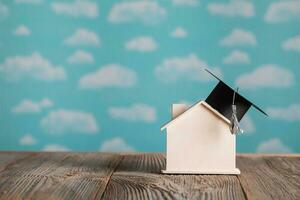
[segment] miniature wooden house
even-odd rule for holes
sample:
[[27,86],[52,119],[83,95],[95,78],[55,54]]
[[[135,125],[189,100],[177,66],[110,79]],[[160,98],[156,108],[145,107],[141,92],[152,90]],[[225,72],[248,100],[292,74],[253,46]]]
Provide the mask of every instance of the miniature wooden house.
[[[166,170],[163,170],[163,173],[178,174],[240,174],[240,170],[236,168],[236,135],[230,133],[230,118],[232,114],[231,105],[232,107],[232,97],[235,91],[213,74],[211,74],[220,81],[205,101],[198,102],[189,108],[183,104],[173,104],[172,109],[172,120],[163,126],[161,130],[166,129],[167,135]],[[237,118],[240,121],[249,108],[253,106],[265,114],[262,110],[239,94],[236,94]]]

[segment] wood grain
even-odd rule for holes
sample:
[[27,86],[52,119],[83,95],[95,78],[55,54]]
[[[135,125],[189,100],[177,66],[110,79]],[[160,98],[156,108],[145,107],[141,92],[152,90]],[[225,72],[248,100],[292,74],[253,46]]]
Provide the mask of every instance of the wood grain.
[[137,155],[124,155],[124,158],[111,178],[104,194],[104,199],[245,199],[242,189],[236,176],[201,175],[163,175],[160,171],[165,168],[165,157],[161,154],[139,154]]
[[41,153],[35,157],[31,157],[21,162],[19,162],[13,165],[8,169],[2,172],[0,176],[0,191],[1,199],[53,199],[57,200],[62,199],[96,199],[101,197],[112,174],[115,168],[119,162],[120,156],[111,154],[104,154],[88,153],[84,154],[68,153]]
[[300,157],[280,156],[270,156],[272,157],[265,156],[261,156],[251,157],[239,156],[237,162],[237,164],[241,171],[241,175],[238,177],[248,199],[255,199],[259,200],[262,199],[266,200],[270,199],[282,199],[286,200],[291,199],[300,200]]
[[161,174],[161,170],[165,168],[165,154],[155,153],[139,154],[135,153],[129,154],[95,153],[64,153],[0,152],[0,200],[20,199],[41,200],[51,199],[56,200],[64,199],[68,200],[91,199],[206,199],[260,199],[264,200],[273,199],[300,199],[300,155],[238,155],[237,164],[241,171],[241,175],[237,176],[211,175],[167,175]]
[[16,152],[0,152],[0,174],[3,171],[7,168],[9,168],[9,166],[21,161],[24,159],[26,159],[26,158],[34,155],[37,153],[23,152],[24,153]]

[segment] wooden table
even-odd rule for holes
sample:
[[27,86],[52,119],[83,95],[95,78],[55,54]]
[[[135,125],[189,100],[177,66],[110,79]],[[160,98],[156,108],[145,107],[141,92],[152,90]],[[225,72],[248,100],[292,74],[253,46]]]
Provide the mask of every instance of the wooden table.
[[300,155],[273,155],[269,156],[255,155],[238,155],[237,164],[242,173],[238,176],[231,175],[164,175],[159,172],[165,167],[165,155],[160,153],[132,154],[90,153],[64,153],[0,152],[0,199],[35,199],[44,200],[51,199],[56,200],[65,199],[69,200],[86,199],[257,199],[261,200],[276,199],[293,199],[300,200]]

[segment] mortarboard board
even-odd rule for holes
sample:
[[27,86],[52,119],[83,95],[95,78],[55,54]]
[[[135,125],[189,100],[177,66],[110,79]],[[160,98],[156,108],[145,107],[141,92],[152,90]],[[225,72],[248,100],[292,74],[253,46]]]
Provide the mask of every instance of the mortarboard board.
[[235,96],[236,114],[238,121],[240,121],[251,106],[252,106],[264,114],[267,115],[264,111],[254,104],[238,93],[232,88],[215,75],[211,72],[209,70],[205,69],[205,70],[218,80],[219,80],[219,82],[210,94],[206,99],[205,102],[207,103],[225,117],[230,120],[230,119],[232,115],[232,110],[233,96],[235,92]]

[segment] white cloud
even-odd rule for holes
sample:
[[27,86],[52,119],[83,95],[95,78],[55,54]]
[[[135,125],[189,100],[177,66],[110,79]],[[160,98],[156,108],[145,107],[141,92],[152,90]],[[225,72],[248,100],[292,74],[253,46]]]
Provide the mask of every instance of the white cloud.
[[99,130],[96,120],[92,114],[75,110],[70,110],[60,109],[58,110],[52,111],[46,116],[41,120],[41,127],[47,132],[51,134],[55,134],[72,133],[77,133],[94,134]]
[[72,55],[68,57],[67,62],[70,64],[90,64],[94,63],[94,60],[93,55],[88,52],[81,50],[77,50],[77,51],[72,54]]
[[243,129],[245,134],[247,134],[250,133],[248,134],[255,132],[256,129],[254,124],[252,120],[249,116],[244,116],[240,123],[241,128]]
[[241,0],[231,0],[227,3],[212,3],[208,4],[207,8],[210,13],[214,15],[220,15],[230,17],[242,17],[249,18],[254,16],[255,14],[254,6],[251,1]]
[[8,16],[9,12],[9,11],[8,7],[4,4],[0,2],[0,20],[2,20]]
[[119,137],[116,137],[109,140],[104,141],[101,146],[100,149],[101,152],[134,152],[135,150],[135,149],[126,143],[123,139]]
[[286,69],[282,67],[280,67],[274,64],[266,64],[268,65],[263,65],[259,67],[252,72],[241,75],[236,81],[236,85],[237,85],[245,89],[253,89],[270,87],[279,88],[284,88],[293,85],[294,81],[294,77],[293,73]]
[[199,5],[199,1],[197,0],[172,0],[172,4],[176,6],[197,6]]
[[290,38],[283,42],[282,47],[285,50],[297,51],[300,52],[300,36],[295,36],[297,37]]
[[208,68],[208,66],[205,61],[204,61],[197,57],[198,56],[194,54],[190,54],[185,57],[177,57],[167,58],[160,64],[155,68],[155,73],[157,77],[163,81],[168,82],[173,82],[177,80],[182,80],[203,81],[207,81],[212,80],[212,76],[205,71],[203,70],[206,68],[211,69],[209,70],[219,76],[221,76],[221,69],[214,67],[216,68]]
[[170,35],[172,36],[170,37],[179,38],[184,38],[188,35],[187,34],[186,30],[181,27],[176,27],[176,29],[172,31]]
[[247,31],[240,29],[234,29],[229,35],[225,37],[220,41],[220,45],[223,46],[255,46],[257,42],[256,43],[256,38],[254,34],[248,31]]
[[277,138],[273,138],[273,139],[268,140],[261,143],[257,148],[257,152],[260,153],[291,153],[292,151],[289,147],[284,144],[283,144],[281,140]]
[[266,110],[270,117],[276,119],[293,122],[294,121],[300,121],[300,104],[293,104],[286,108],[269,108]]
[[132,39],[127,42],[126,41],[125,47],[126,49],[131,51],[146,52],[151,52],[156,50],[157,49],[157,45],[154,39],[150,37],[146,36],[143,36],[139,37]]
[[66,75],[64,69],[60,66],[56,66],[52,65],[49,61],[42,57],[39,53],[35,52],[28,56],[18,56],[6,58],[4,63],[0,64],[0,71],[3,75],[8,81],[17,81],[23,79],[33,79],[47,81],[62,80],[66,79]]
[[32,32],[28,29],[29,28],[24,25],[21,25],[19,26],[15,29],[13,33],[18,36],[29,36],[31,33]]
[[20,139],[19,142],[21,145],[28,146],[34,145],[38,142],[37,141],[31,134],[27,134],[23,135]]
[[39,102],[34,102],[30,100],[25,99],[21,101],[18,105],[15,106],[12,110],[13,113],[39,113],[44,109],[49,108],[53,106],[53,102],[50,100],[46,98],[45,98]]
[[13,113],[37,113],[41,112],[41,110],[39,104],[40,103],[33,102],[30,100],[23,100],[19,105],[15,106],[12,110]]
[[269,7],[264,17],[264,20],[269,23],[277,23],[290,21],[295,20],[300,20],[300,1],[298,0],[288,0],[286,1],[280,1],[272,3]]
[[102,67],[98,70],[95,72],[84,75],[80,80],[79,83],[80,88],[85,89],[101,89],[107,87],[131,87],[136,84],[137,80],[137,76],[135,71],[129,68],[121,66],[122,65],[116,64],[110,64]]
[[159,22],[164,18],[166,17],[166,10],[157,3],[159,2],[153,1],[142,0],[138,1],[133,1],[121,2],[114,4],[109,14],[108,19],[110,22],[115,23],[141,22],[147,24],[154,24]]
[[40,102],[40,106],[43,108],[48,108],[53,106],[53,102],[50,100],[46,98],[44,99]]
[[100,39],[96,33],[92,31],[85,29],[82,28],[78,29],[70,36],[64,41],[65,44],[71,46],[100,46],[101,42]]
[[228,56],[227,56],[223,59],[223,63],[226,64],[248,64],[250,63],[250,59],[248,54],[245,52],[237,50],[232,51]]
[[44,1],[40,0],[15,0],[14,2],[18,4],[28,4],[37,5],[42,3]]
[[86,0],[74,0],[76,1],[68,2],[53,2],[51,5],[53,11],[58,14],[62,14],[74,17],[82,17],[80,16],[91,18],[96,18],[98,15],[98,8],[97,3],[92,1]]
[[71,151],[70,149],[62,145],[56,144],[49,144],[45,146],[42,150],[48,152],[64,152]]
[[135,122],[140,121],[149,122],[154,122],[156,119],[156,110],[154,107],[144,104],[133,104],[132,106],[128,107],[110,107],[108,110],[109,115],[113,118],[116,119],[120,119],[122,120]]

